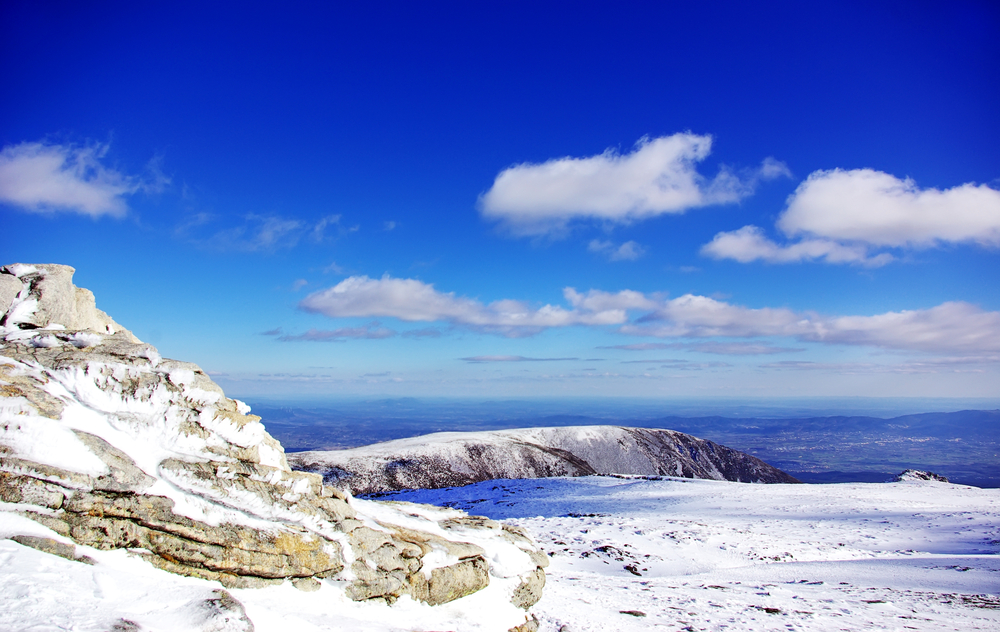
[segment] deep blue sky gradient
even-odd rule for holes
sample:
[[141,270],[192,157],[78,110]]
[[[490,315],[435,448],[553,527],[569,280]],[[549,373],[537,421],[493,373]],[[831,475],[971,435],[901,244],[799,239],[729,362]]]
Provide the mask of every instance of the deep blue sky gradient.
[[[786,307],[835,315],[871,315],[965,300],[988,311],[1000,310],[1000,259],[996,250],[967,244],[896,253],[902,260],[877,269],[819,263],[775,264],[714,261],[698,252],[716,233],[755,223],[777,239],[774,223],[791,192],[815,170],[871,168],[936,188],[1000,181],[1000,6],[990,2],[668,3],[553,2],[401,3],[63,3],[4,2],[0,7],[0,143],[110,144],[104,163],[127,174],[143,175],[153,160],[171,181],[162,192],[133,194],[125,218],[32,212],[0,205],[2,262],[63,262],[77,267],[76,284],[94,290],[100,307],[169,356],[198,362],[233,393],[621,395],[997,395],[997,370],[964,375],[769,371],[759,365],[780,360],[876,363],[906,361],[907,353],[773,340],[805,351],[778,356],[730,358],[670,350],[640,354],[597,348],[643,341],[606,329],[568,327],[517,340],[439,324],[440,338],[283,343],[259,333],[278,327],[287,333],[361,325],[373,319],[331,319],[296,308],[303,296],[353,275],[416,278],[459,296],[563,304],[562,288],[703,294],[750,307]],[[476,201],[502,169],[518,163],[630,150],[638,139],[687,131],[714,136],[713,152],[697,169],[710,178],[721,166],[750,171],[768,156],[785,162],[794,177],[765,182],[742,203],[701,208],[612,228],[584,224],[563,239],[509,237],[479,215]],[[335,213],[342,221],[326,240],[247,251],[218,237],[219,232],[254,224],[248,216],[278,216],[312,224]],[[730,363],[673,378],[641,378],[642,365],[620,364],[639,357]],[[639,260],[612,262],[586,250],[590,239],[635,240],[648,250]],[[462,356],[580,357],[580,362],[467,364]],[[612,374],[605,380],[573,378],[589,367]],[[398,331],[429,326],[378,319]],[[266,377],[277,372],[306,376],[296,381]]]

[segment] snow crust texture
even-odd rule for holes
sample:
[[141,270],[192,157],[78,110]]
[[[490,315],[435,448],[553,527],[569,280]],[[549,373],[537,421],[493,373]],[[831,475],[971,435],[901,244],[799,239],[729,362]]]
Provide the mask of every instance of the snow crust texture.
[[521,525],[540,543],[551,558],[545,597],[534,609],[543,632],[636,632],[650,630],[861,632],[876,630],[938,632],[1000,629],[1000,489],[982,489],[915,477],[891,483],[741,485],[736,483],[672,478],[591,477],[488,481],[456,489],[401,491],[384,497],[419,502],[444,503]]
[[452,487],[493,479],[519,479],[606,474],[669,476],[754,483],[795,483],[796,479],[750,455],[676,431],[612,426],[577,426],[462,433],[439,433],[345,450],[300,452],[289,455],[290,463],[295,469],[323,474],[326,483],[363,494],[409,489]]
[[[540,598],[547,558],[520,528],[445,508],[357,500],[322,481],[316,474],[290,470],[281,446],[242,402],[231,400],[194,364],[165,359],[95,307],[92,293],[72,285],[72,267],[16,264],[0,268],[0,336],[0,538],[9,538],[0,549],[0,567],[24,561],[23,549],[84,569],[125,564],[135,575],[134,561],[145,565],[139,576],[166,571],[212,589],[203,595],[187,598],[176,629],[253,630],[253,622],[230,593],[212,591],[291,586],[299,592],[337,593],[341,602],[373,603],[367,618],[382,618],[390,605],[403,600],[417,609],[457,603],[476,595],[475,615],[456,605],[453,610],[498,631],[530,622],[524,612]],[[144,629],[130,618],[109,622],[106,615],[95,629]]]

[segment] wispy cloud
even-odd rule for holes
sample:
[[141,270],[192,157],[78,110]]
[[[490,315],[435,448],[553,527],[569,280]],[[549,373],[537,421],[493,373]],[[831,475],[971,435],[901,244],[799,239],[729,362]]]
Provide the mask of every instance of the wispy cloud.
[[670,349],[675,350],[693,351],[721,355],[765,355],[795,352],[803,352],[804,348],[794,348],[774,346],[766,343],[734,342],[715,342],[710,341],[690,343],[686,342],[666,343],[644,343],[598,347],[606,349],[618,349],[635,351],[662,350]]
[[403,331],[401,335],[404,337],[413,338],[440,338],[443,334],[441,330],[434,328],[422,328],[420,329],[416,329]]
[[283,328],[279,327],[274,329],[266,331],[260,333],[260,335],[269,336],[277,336],[282,334],[282,329]]
[[284,342],[300,341],[323,342],[343,342],[350,339],[385,339],[395,336],[397,332],[374,323],[363,327],[343,328],[332,330],[323,330],[311,329],[302,334],[294,335],[282,335],[277,339]]
[[573,357],[551,358],[538,358],[515,355],[483,355],[460,358],[461,360],[472,363],[518,362],[540,362],[563,361],[574,361],[580,359]]
[[886,173],[869,169],[845,170],[815,171],[793,192],[776,225],[792,242],[780,244],[767,238],[760,228],[750,225],[735,231],[721,232],[702,248],[702,254],[718,259],[730,258],[745,263],[758,260],[774,263],[785,263],[814,260],[830,263],[851,263],[878,267],[894,260],[890,253],[872,251],[881,248],[917,249],[952,243],[973,243],[993,247],[1000,247],[1000,191],[987,186],[970,183],[948,189],[922,189],[911,179],[901,179]]
[[[294,248],[304,241],[320,243],[349,233],[356,229],[342,227],[339,215],[330,215],[313,222],[308,222],[302,219],[272,214],[249,213],[243,216],[240,224],[217,231],[207,237],[194,235],[207,233],[201,228],[219,220],[219,216],[203,213],[198,213],[190,217],[175,230],[176,235],[187,238],[194,243],[207,249],[240,252],[272,252]],[[342,268],[333,263],[323,271],[342,272]]]
[[886,252],[870,256],[868,246],[861,244],[844,244],[826,239],[804,239],[793,243],[782,245],[770,240],[759,227],[749,225],[735,231],[717,233],[712,241],[702,247],[701,253],[716,259],[733,259],[742,263],[747,263],[759,260],[770,263],[789,263],[816,260],[828,263],[852,263],[870,267],[879,267],[892,261],[894,257]]
[[140,191],[154,192],[162,189],[169,181],[160,169],[158,159],[151,162],[148,177],[133,176],[103,164],[109,148],[109,144],[93,144],[82,146],[27,142],[15,145],[9,145],[0,150],[0,201],[33,212],[70,212],[84,214],[96,218],[102,216],[122,217],[128,212],[127,197]]
[[871,362],[845,362],[841,363],[798,361],[785,361],[762,364],[759,368],[777,370],[800,371],[822,371],[847,374],[893,373],[916,374],[955,373],[984,373],[989,365],[1000,363],[1000,356],[996,355],[982,356],[935,357],[890,364]]
[[645,249],[635,241],[627,241],[619,245],[617,245],[610,241],[605,241],[594,239],[589,242],[588,247],[588,251],[601,254],[605,256],[611,261],[630,261],[638,259],[645,253]]
[[611,148],[598,155],[583,158],[565,157],[541,163],[524,163],[507,168],[497,176],[491,188],[480,197],[479,206],[484,217],[498,221],[515,235],[542,235],[562,232],[572,220],[594,220],[617,223],[626,223],[668,213],[682,213],[689,209],[708,205],[735,202],[751,194],[758,181],[789,174],[783,164],[773,159],[766,160],[757,171],[739,175],[723,168],[713,179],[707,179],[696,171],[695,165],[709,155],[712,142],[711,136],[680,133],[670,136],[640,139],[633,152],[623,155]]
[[376,280],[365,276],[355,276],[344,280],[332,288],[311,294],[298,304],[304,310],[333,317],[392,317],[411,322],[443,321],[514,337],[534,334],[545,328],[576,325],[620,324],[626,321],[626,307],[637,304],[654,305],[638,293],[627,292],[616,295],[597,292],[580,294],[570,288],[565,291],[566,298],[575,306],[571,309],[549,305],[535,308],[522,301],[501,300],[486,304],[476,300],[438,291],[431,285],[415,279],[402,279],[386,276]]
[[341,215],[337,214],[328,216],[322,218],[315,224],[310,232],[310,239],[317,243],[322,242],[327,235],[327,230],[332,227],[343,230],[340,223]]
[[[988,312],[966,302],[948,302],[928,309],[908,310],[872,315],[830,316],[778,307],[750,308],[709,297],[689,294],[670,299],[661,294],[649,294],[628,290],[611,293],[598,290],[579,291],[567,287],[562,292],[569,307],[547,304],[537,308],[523,301],[504,299],[489,303],[440,291],[419,280],[385,276],[378,280],[362,276],[348,278],[331,288],[313,293],[298,303],[303,310],[333,317],[395,318],[408,322],[440,322],[513,337],[531,335],[549,328],[573,326],[613,326],[625,334],[663,338],[752,338],[783,337],[805,342],[867,346],[928,352],[978,355],[1000,352],[1000,312]],[[763,343],[703,341],[679,342],[660,347],[648,342],[631,349],[681,349],[728,355],[745,355],[793,352],[798,349]]]

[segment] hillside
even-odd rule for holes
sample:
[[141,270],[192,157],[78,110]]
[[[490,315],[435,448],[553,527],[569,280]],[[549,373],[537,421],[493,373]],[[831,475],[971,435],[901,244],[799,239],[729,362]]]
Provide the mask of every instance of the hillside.
[[755,483],[794,483],[794,478],[756,458],[711,442],[675,431],[611,426],[580,426],[469,433],[440,433],[393,441],[348,450],[300,452],[289,455],[290,464],[296,469],[322,474],[326,482],[361,494],[413,488],[434,488],[458,486],[491,479],[514,479],[601,474],[658,475]]

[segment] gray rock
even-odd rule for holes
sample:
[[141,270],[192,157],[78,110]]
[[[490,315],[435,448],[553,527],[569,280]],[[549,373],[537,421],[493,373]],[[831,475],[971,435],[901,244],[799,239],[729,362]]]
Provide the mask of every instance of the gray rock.
[[197,609],[204,614],[205,619],[199,628],[199,632],[254,632],[254,625],[248,617],[242,603],[236,599],[227,590],[216,590],[212,598],[204,600],[197,605]]
[[[41,328],[53,325],[61,325],[69,330],[85,330],[105,334],[123,333],[134,342],[140,342],[131,333],[116,323],[104,312],[96,308],[94,295],[88,290],[73,286],[72,279],[75,269],[70,266],[54,264],[31,264],[37,271],[15,277],[23,284],[28,283],[28,296],[38,302],[33,314],[23,316],[16,324],[24,328]],[[13,265],[3,267],[4,277],[12,275]],[[7,321],[6,313],[1,324],[11,325]],[[7,303],[5,313],[11,304]],[[9,281],[3,282],[11,287]]]
[[305,592],[315,592],[321,588],[321,582],[313,577],[308,577],[304,578],[296,578],[291,580],[292,585],[299,590]]
[[12,302],[22,289],[23,283],[16,277],[11,274],[5,273],[0,273],[0,318],[5,315]]
[[542,593],[545,583],[545,573],[539,568],[524,578],[514,592],[511,601],[515,606],[526,610],[536,603],[541,599]]
[[50,538],[26,535],[13,535],[9,539],[27,547],[68,559],[73,560],[77,559],[74,545],[70,544],[66,544]]
[[429,579],[424,573],[414,573],[410,577],[411,594],[414,598],[432,605],[442,604],[474,593],[489,585],[489,574],[487,562],[481,557],[475,557],[456,564],[431,570]]
[[[302,591],[319,589],[321,579],[338,579],[353,600],[379,599],[391,603],[405,594],[436,606],[475,592],[490,584],[490,570],[483,548],[466,540],[486,536],[521,548],[540,568],[548,562],[524,533],[483,517],[452,517],[432,522],[434,534],[360,516],[349,494],[324,484],[319,474],[290,470],[280,443],[264,431],[258,416],[246,414],[196,365],[161,358],[154,348],[141,342],[96,308],[92,293],[72,286],[72,267],[42,264],[15,279],[11,267],[0,269],[0,302],[9,294],[14,305],[37,300],[34,314],[21,313],[6,325],[18,328],[0,344],[0,396],[20,400],[0,410],[3,436],[16,438],[0,445],[0,501],[17,504],[16,513],[32,519],[77,543],[101,550],[124,549],[163,570],[222,583],[230,588],[253,588],[290,582]],[[104,475],[74,471],[71,461],[58,467],[36,462],[18,451],[19,418],[4,411],[34,409],[36,423],[75,428],[62,420],[68,405],[45,390],[52,380],[103,390],[107,398],[77,395],[71,386],[60,396],[102,415],[116,433],[107,438],[73,429],[81,444],[108,467]],[[226,593],[191,607],[203,614],[190,629],[235,631],[253,629],[241,606]],[[169,484],[194,506],[203,505],[231,520],[210,524],[177,513],[172,499],[148,493],[159,483]],[[163,452],[174,455],[143,471],[117,438],[163,441]],[[75,546],[46,538],[18,536],[24,544],[78,561]],[[523,577],[517,603],[530,603],[539,589],[538,570]],[[424,557],[433,551],[453,556],[454,564],[424,571]],[[421,520],[435,511],[396,504],[403,521]],[[110,626],[121,631],[140,628],[123,618]],[[352,579],[344,578],[345,559],[351,559]],[[33,330],[56,324],[66,329]]]
[[114,447],[103,439],[95,435],[78,430],[73,430],[77,437],[97,456],[109,467],[110,474],[98,478],[94,481],[93,489],[107,491],[143,491],[155,484],[155,479],[143,472],[128,455]]
[[887,482],[921,481],[931,481],[949,483],[949,478],[932,472],[913,469],[907,469]]

